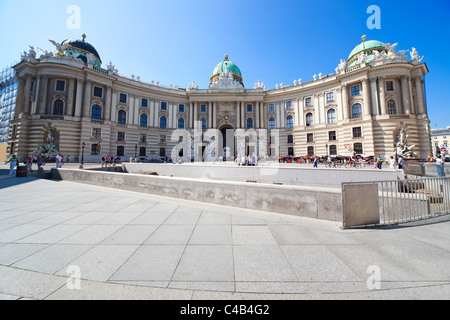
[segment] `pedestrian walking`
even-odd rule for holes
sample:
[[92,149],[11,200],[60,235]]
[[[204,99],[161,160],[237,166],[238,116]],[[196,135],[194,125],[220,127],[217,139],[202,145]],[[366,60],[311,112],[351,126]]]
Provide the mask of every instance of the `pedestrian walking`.
[[395,169],[395,165],[396,161],[393,156],[390,156],[389,165],[390,163],[390,168],[391,170]]
[[16,166],[18,166],[18,158],[17,160],[16,155],[13,154],[10,159],[4,164],[10,163],[10,170],[9,175],[13,175],[16,171]]
[[315,155],[313,168],[318,168],[318,157],[316,156]]
[[377,167],[378,169],[382,169],[382,165],[383,161],[382,156],[381,158],[380,154],[378,154],[377,159]]
[[400,157],[398,161],[398,167],[399,169],[403,169],[403,165],[404,161],[402,157]]
[[56,168],[62,168],[63,162],[63,158],[60,152],[56,157]]
[[439,157],[435,157],[435,163],[437,172],[439,177],[445,177],[444,166],[444,162],[442,158],[438,156]]
[[40,173],[44,171],[42,167],[43,166],[45,165],[45,161],[44,160],[41,156],[37,156],[37,158],[36,162],[38,166],[38,173]]
[[30,156],[29,156],[26,161],[27,170],[31,172],[32,174],[33,172],[32,166],[33,164],[33,158]]

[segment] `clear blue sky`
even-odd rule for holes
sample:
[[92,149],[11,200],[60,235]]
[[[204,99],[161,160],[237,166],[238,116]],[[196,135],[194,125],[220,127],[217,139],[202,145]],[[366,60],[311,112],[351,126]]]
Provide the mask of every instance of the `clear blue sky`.
[[[139,75],[142,81],[159,81],[163,86],[171,84],[185,87],[194,80],[203,88],[207,88],[212,70],[216,64],[223,60],[225,53],[241,69],[246,87],[251,89],[257,80],[263,81],[268,88],[274,88],[277,83],[292,84],[294,79],[312,80],[313,75],[333,73],[341,58],[346,59],[353,48],[360,43],[362,34],[367,35],[367,40],[377,40],[387,43],[398,43],[397,50],[407,50],[415,47],[426,63],[430,72],[426,77],[427,100],[432,128],[450,126],[450,62],[450,0],[408,1],[362,0],[328,1],[211,0],[130,0],[126,1],[80,0],[47,0],[35,1],[0,0],[0,25],[2,32],[2,48],[0,52],[0,68],[20,59],[20,53],[28,49],[29,44],[49,51],[54,49],[49,39],[61,42],[68,38],[80,38],[84,32],[87,36],[87,41],[96,47],[102,59],[104,68],[111,60],[123,76]],[[381,29],[368,30],[367,21],[371,15],[366,12],[369,5],[378,5],[381,10]],[[80,29],[69,29],[66,23],[70,16],[66,9],[72,5],[78,6],[81,12]]]

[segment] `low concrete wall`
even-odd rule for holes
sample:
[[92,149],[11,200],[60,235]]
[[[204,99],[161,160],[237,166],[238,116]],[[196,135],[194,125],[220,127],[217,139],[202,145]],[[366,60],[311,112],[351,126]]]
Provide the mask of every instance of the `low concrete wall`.
[[72,169],[52,169],[52,179],[64,180],[94,185],[175,198],[191,200],[234,207],[252,209],[320,219],[334,221],[342,221],[342,198],[340,189],[291,186],[222,181],[141,175],[142,174],[130,174]]
[[386,168],[382,170],[370,168],[357,169],[321,168],[312,169],[312,165],[308,167],[296,166],[260,166],[252,167],[221,164],[222,165],[204,164],[156,164],[122,163],[125,170],[130,173],[141,173],[147,171],[157,172],[159,176],[169,176],[184,178],[199,179],[208,179],[222,181],[232,181],[239,182],[254,181],[271,184],[276,183],[282,183],[283,185],[302,186],[328,188],[341,188],[342,182],[357,182],[378,181],[395,180],[404,178],[404,172],[401,170],[390,170]]

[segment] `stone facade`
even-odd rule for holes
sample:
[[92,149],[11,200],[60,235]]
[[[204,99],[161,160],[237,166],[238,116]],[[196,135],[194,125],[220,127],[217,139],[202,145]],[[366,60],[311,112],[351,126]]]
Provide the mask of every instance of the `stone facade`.
[[[187,159],[194,154],[190,150],[173,153],[179,141],[171,135],[178,129],[186,130],[191,137],[196,138],[196,127],[200,133],[208,129],[253,130],[267,138],[264,143],[254,143],[271,156],[337,155],[348,156],[353,154],[380,155],[387,157],[395,153],[395,144],[401,129],[406,132],[409,144],[414,146],[416,156],[423,158],[431,152],[430,133],[424,90],[424,77],[429,71],[415,51],[409,61],[402,52],[393,54],[387,46],[385,52],[362,51],[357,61],[353,57],[351,66],[341,63],[333,74],[314,76],[314,80],[302,83],[301,79],[290,85],[277,85],[275,89],[267,89],[258,80],[253,89],[246,89],[241,83],[242,77],[226,70],[212,77],[210,88],[201,90],[194,82],[186,89],[143,82],[138,78],[121,76],[111,63],[104,69],[70,55],[55,55],[47,53],[38,58],[33,54],[24,54],[21,62],[14,67],[18,79],[17,102],[14,118],[11,122],[8,153],[15,153],[21,158],[30,154],[50,136],[62,153],[78,162],[84,146],[85,161],[98,161],[105,154],[145,158],[174,155]],[[236,155],[239,150],[250,154],[249,143],[246,139],[246,149],[237,149],[231,156]],[[209,144],[202,141],[203,150]],[[367,54],[373,55],[368,63]]]

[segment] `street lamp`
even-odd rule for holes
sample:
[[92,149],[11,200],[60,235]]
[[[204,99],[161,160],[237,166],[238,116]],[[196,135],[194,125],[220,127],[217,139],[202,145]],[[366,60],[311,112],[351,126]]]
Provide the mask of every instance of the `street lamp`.
[[83,141],[82,146],[82,153],[81,160],[80,164],[79,169],[83,169],[84,167],[84,152],[85,144]]
[[326,156],[328,156],[328,145],[327,142],[325,148],[326,146]]
[[137,151],[138,147],[139,146],[135,145],[135,157],[134,158],[136,163],[137,154]]

